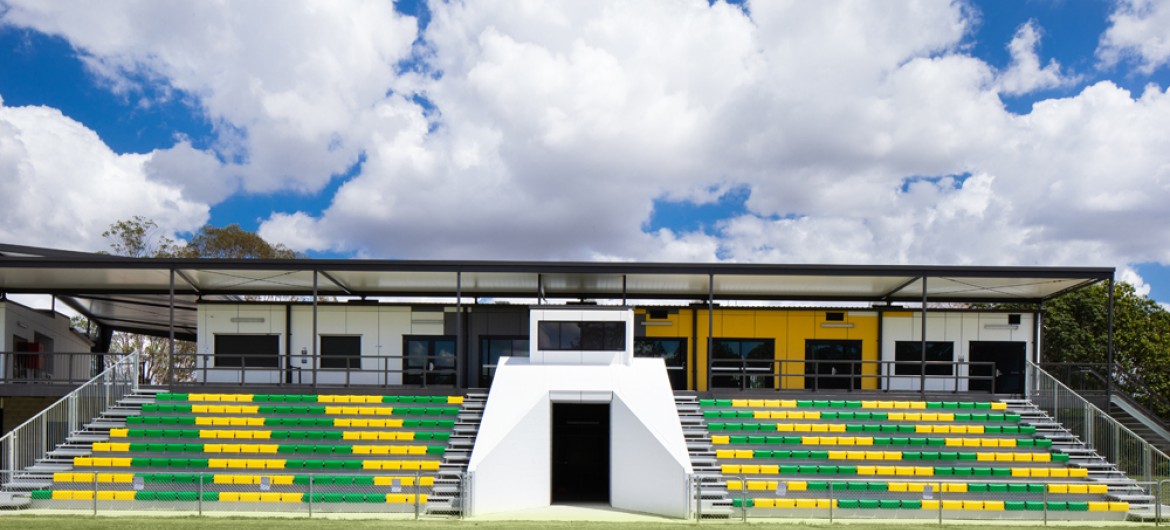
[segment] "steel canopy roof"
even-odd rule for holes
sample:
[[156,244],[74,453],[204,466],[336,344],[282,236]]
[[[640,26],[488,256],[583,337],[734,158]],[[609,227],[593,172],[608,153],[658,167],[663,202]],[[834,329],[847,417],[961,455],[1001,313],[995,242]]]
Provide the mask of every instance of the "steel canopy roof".
[[1065,292],[1114,277],[1113,267],[1015,267],[868,265],[805,265],[714,263],[554,262],[518,261],[443,261],[332,259],[265,260],[129,258],[0,244],[0,292],[56,295],[86,315],[112,327],[143,332],[169,329],[169,297],[173,270],[176,327],[194,333],[196,300],[244,296],[304,297],[316,294],[332,296],[453,298],[457,292],[464,298],[638,299],[723,300],[752,300],[850,302],[919,302],[925,296],[931,302],[1007,302],[1038,303]]

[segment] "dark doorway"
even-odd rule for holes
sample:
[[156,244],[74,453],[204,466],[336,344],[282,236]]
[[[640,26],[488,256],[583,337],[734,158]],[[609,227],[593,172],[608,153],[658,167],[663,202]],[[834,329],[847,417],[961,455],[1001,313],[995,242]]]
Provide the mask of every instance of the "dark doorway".
[[805,360],[817,362],[805,362],[805,389],[861,389],[861,364],[862,354],[862,340],[806,340]]
[[[995,366],[972,364],[970,370],[969,390],[1010,394],[1019,394],[1023,393],[1026,358],[1026,343],[1006,341],[970,341],[970,363],[992,362]],[[992,385],[992,380],[987,376],[994,376],[994,389]]]
[[551,503],[583,502],[590,503],[610,503],[610,405],[605,404],[552,403],[552,446]]

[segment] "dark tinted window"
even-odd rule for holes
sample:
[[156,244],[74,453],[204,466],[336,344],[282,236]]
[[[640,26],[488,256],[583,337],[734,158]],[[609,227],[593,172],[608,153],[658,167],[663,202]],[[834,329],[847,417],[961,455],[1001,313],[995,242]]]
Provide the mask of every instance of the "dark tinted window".
[[567,321],[540,321],[538,325],[538,346],[541,351],[583,350],[588,351],[622,351],[625,347],[625,322],[587,321],[583,322]]
[[219,367],[265,367],[274,368],[279,366],[279,335],[239,334],[216,334],[214,341],[214,366]]
[[320,336],[321,368],[360,369],[361,335],[351,336]]
[[[895,375],[905,375],[909,376],[922,375],[922,345],[920,341],[897,341],[895,347]],[[926,361],[939,361],[949,363],[954,363],[954,342],[937,342],[927,341],[926,346]],[[926,365],[925,375],[953,376],[953,364]]]

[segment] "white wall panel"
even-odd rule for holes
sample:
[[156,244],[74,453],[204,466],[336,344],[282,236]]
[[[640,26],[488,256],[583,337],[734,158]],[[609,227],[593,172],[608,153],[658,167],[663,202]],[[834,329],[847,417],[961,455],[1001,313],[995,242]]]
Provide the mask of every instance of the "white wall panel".
[[[927,315],[926,341],[945,341],[954,342],[956,363],[970,360],[969,349],[971,341],[1009,341],[1026,343],[1026,354],[1029,359],[1033,357],[1033,313],[974,313],[940,312]],[[883,317],[882,342],[883,361],[895,361],[895,344],[900,341],[921,341],[921,313],[915,311],[912,316],[902,315],[895,316],[887,315]],[[926,387],[927,391],[952,391],[957,387],[961,391],[967,390],[968,385],[969,365],[958,364],[955,369],[957,376],[926,376]],[[918,391],[921,383],[918,377],[895,377],[890,377],[888,389]],[[1019,314],[1021,321],[1019,325],[1011,326],[1007,324],[1009,314]],[[892,366],[887,365],[884,373],[892,373]]]

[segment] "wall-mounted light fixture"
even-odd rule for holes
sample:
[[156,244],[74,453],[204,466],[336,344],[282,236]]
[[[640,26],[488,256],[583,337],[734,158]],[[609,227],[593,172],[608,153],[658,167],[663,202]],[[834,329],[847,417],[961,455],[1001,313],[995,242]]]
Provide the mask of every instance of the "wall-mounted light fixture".
[[229,322],[236,323],[263,323],[267,320],[263,317],[232,317]]
[[675,325],[671,322],[667,321],[644,321],[640,324],[645,327],[656,326],[670,326]]
[[836,322],[824,322],[819,325],[823,328],[855,328],[855,323]]
[[1019,324],[985,324],[983,329],[1006,329],[1015,330],[1019,328]]

